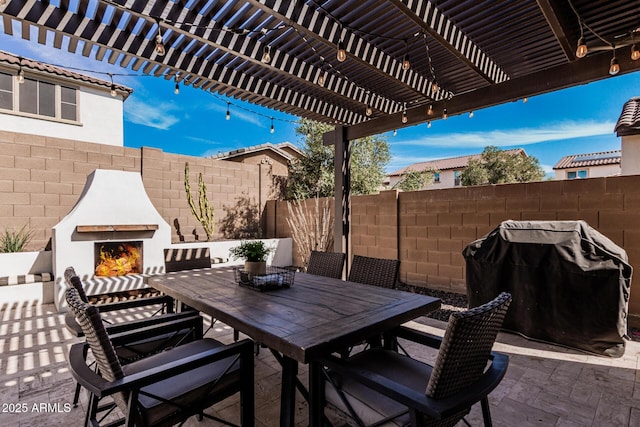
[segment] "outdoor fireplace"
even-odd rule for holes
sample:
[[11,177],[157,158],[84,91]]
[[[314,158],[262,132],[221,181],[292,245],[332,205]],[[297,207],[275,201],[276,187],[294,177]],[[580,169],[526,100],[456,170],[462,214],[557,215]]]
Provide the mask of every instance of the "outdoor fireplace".
[[95,276],[100,277],[111,277],[124,276],[130,274],[139,274],[144,272],[143,265],[143,241],[127,241],[125,242],[94,242]]
[[[171,228],[158,212],[146,193],[141,175],[136,172],[97,169],[88,176],[83,190],[75,206],[52,230],[53,268],[56,286],[54,301],[59,311],[67,310],[64,294],[67,285],[64,279],[65,268],[72,266],[81,278],[89,295],[110,292],[124,291],[146,287],[146,276],[164,272],[164,249],[171,246]],[[103,264],[101,258],[106,260]]]

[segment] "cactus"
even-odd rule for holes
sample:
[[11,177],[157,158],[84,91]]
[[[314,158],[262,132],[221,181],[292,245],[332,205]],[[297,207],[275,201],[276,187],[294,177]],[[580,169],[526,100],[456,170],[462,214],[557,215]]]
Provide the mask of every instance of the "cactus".
[[211,205],[208,199],[206,186],[201,173],[198,176],[198,210],[196,207],[191,191],[189,176],[189,165],[188,161],[185,165],[185,176],[184,181],[187,199],[193,215],[201,224],[207,236],[207,241],[211,241],[214,231],[214,209]]

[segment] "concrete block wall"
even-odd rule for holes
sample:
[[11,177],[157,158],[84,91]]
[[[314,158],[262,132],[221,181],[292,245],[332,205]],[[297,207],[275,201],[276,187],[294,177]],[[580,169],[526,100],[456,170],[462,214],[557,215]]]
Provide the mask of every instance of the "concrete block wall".
[[[398,193],[396,198],[393,192],[384,192],[377,195],[351,197],[351,234],[352,254],[356,254],[401,259],[400,280],[413,285],[465,293],[466,268],[462,250],[471,242],[482,237],[505,220],[583,220],[624,249],[634,270],[640,272],[640,175],[586,179],[454,188],[449,189]],[[640,290],[640,284],[633,283],[629,302],[630,324],[640,327]],[[277,237],[287,237],[287,231],[280,227],[286,220],[286,210],[279,209],[268,214],[276,214]]]
[[[200,225],[194,218],[187,203],[184,185],[184,163],[190,162],[192,192],[197,201],[197,173],[202,172],[216,215],[216,237],[221,237],[219,224],[239,201],[254,203],[260,215],[265,201],[263,194],[268,194],[268,190],[260,190],[260,185],[270,185],[270,179],[260,179],[260,166],[165,153],[161,149],[120,147],[26,134],[0,131],[0,232],[4,232],[5,228],[19,228],[25,225],[34,233],[28,250],[45,250],[51,236],[51,228],[70,212],[81,194],[87,175],[97,168],[139,172],[142,176],[146,190],[159,212],[172,227],[172,242],[205,240],[206,236]],[[177,232],[179,224],[182,235]]]

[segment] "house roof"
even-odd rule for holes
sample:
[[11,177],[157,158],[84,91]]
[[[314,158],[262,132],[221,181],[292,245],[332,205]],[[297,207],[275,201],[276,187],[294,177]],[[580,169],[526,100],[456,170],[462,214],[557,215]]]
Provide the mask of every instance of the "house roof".
[[581,167],[589,167],[616,164],[620,164],[621,160],[621,149],[601,152],[580,154],[565,156],[553,167],[554,170],[559,169],[567,169]]
[[[408,172],[413,171],[436,170],[442,171],[447,170],[458,170],[466,168],[468,165],[470,159],[480,159],[482,154],[473,154],[475,155],[470,155],[439,159],[425,162],[421,162],[410,165],[390,173],[388,176],[400,176]],[[520,154],[526,156],[525,150],[521,148],[516,149],[504,150],[505,153],[514,154]]]
[[[64,78],[78,81],[109,90],[112,84],[111,82],[71,71],[53,65],[27,58],[24,58],[11,53],[0,50],[0,64],[4,64],[17,69],[21,67],[25,70],[29,70],[39,72]],[[114,83],[115,89],[122,94],[125,100],[133,91],[132,88]]]
[[[218,160],[226,160],[245,155],[262,151],[273,151],[289,161],[293,160],[298,157],[305,155],[298,147],[288,142],[284,142],[277,144],[267,143],[233,150],[225,153],[219,153],[211,157]],[[298,156],[292,155],[287,149],[299,154]]]
[[[446,107],[449,116],[610,77],[609,67],[615,45],[620,69],[618,75],[640,70],[640,61],[633,61],[628,53],[632,44],[639,38],[637,2],[626,0],[593,1],[509,0],[494,2],[467,0],[415,1],[387,0],[280,0],[175,1],[163,0],[94,0],[45,2],[32,0],[4,2],[0,7],[6,34],[47,44],[144,73],[299,116],[346,127],[345,138],[350,140],[441,118]],[[582,58],[576,58],[576,44],[583,33],[589,54]],[[346,59],[341,62],[336,55],[338,43],[344,47]],[[164,54],[154,49],[159,35]],[[429,105],[433,105],[434,116],[426,114]],[[406,109],[406,124],[401,118]]]
[[640,134],[640,96],[632,98],[624,104],[622,112],[616,124],[615,129],[617,136],[622,137],[620,136],[636,135]]

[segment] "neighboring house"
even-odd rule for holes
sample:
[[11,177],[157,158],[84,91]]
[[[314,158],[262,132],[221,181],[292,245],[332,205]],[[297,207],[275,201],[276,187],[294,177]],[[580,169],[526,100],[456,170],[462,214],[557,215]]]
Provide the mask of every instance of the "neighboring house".
[[555,180],[576,179],[600,177],[612,176],[621,174],[621,150],[613,150],[611,151],[571,155],[563,157],[553,168],[555,172]]
[[277,144],[267,143],[250,147],[242,148],[225,153],[221,153],[211,157],[218,160],[234,161],[242,163],[257,164],[266,164],[271,166],[271,174],[279,176],[288,176],[288,166],[290,162],[305,155],[298,147],[288,142],[284,142]]
[[69,71],[52,65],[0,51],[0,131],[8,132],[27,133],[36,135],[119,146],[124,146],[123,102],[134,90],[103,80]]
[[[404,174],[410,171],[436,171],[432,182],[426,184],[422,189],[439,189],[450,188],[460,186],[460,174],[467,168],[470,159],[481,159],[481,153],[472,155],[447,158],[424,162],[416,163],[390,173],[387,177],[384,183],[387,188],[394,188],[403,178]],[[517,149],[505,150],[506,153],[519,154],[527,157],[524,149],[519,148]]]

